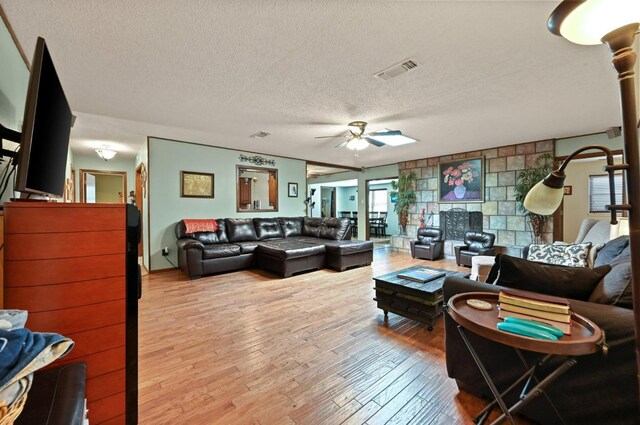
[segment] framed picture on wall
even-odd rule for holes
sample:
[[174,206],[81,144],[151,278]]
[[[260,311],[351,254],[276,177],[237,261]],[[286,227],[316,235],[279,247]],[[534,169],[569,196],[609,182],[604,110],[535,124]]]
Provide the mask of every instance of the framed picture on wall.
[[288,197],[298,197],[298,183],[289,182],[288,185]]
[[438,168],[438,201],[443,203],[468,202],[484,202],[484,157],[477,157],[450,161],[439,163]]
[[214,198],[214,174],[210,173],[206,173],[186,171],[180,171],[181,179],[181,197],[200,198]]

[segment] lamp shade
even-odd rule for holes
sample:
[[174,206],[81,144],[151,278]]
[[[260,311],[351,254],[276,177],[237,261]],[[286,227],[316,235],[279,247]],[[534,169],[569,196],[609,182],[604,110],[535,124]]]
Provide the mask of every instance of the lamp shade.
[[355,137],[349,141],[346,146],[348,148],[354,150],[362,150],[368,147],[369,143],[365,140],[359,137]]
[[585,45],[592,45],[601,44],[604,36],[617,29],[627,25],[640,22],[640,0],[599,0],[573,1],[565,0],[556,8],[549,18],[548,27],[550,31],[565,38],[573,43]]
[[525,208],[533,213],[541,215],[552,215],[562,202],[563,195],[564,193],[563,188],[553,188],[546,185],[543,181],[539,181],[528,193],[524,200],[523,205]]

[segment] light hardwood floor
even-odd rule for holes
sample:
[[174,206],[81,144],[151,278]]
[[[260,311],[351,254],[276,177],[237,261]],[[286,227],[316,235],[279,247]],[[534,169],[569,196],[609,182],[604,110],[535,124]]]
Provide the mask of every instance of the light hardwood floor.
[[382,312],[375,307],[372,276],[418,264],[459,270],[452,259],[433,262],[412,259],[407,252],[376,249],[372,266],[353,269],[340,273],[328,270],[307,273],[285,279],[257,270],[243,271],[189,281],[181,272],[173,271],[144,277],[139,326],[139,424],[253,424],[268,425],[291,424],[472,424],[471,418],[485,402],[457,390],[455,382],[446,376],[442,319],[438,319],[434,332],[428,332],[426,326],[390,313],[388,323],[384,322]]

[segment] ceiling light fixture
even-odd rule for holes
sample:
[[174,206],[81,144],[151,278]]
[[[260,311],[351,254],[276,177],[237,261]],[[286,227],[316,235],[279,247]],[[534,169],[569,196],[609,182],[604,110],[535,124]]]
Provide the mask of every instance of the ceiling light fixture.
[[352,150],[361,150],[365,149],[369,146],[369,142],[359,136],[356,136],[347,143],[346,147]]
[[117,155],[117,152],[109,149],[108,150],[109,146],[108,145],[104,145],[103,147],[99,149],[95,149],[95,151],[99,157],[105,161],[105,162],[113,158]]

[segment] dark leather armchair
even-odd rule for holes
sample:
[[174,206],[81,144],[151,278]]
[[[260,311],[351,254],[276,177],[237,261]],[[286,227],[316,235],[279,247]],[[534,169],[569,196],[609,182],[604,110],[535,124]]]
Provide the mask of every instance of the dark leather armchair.
[[465,245],[458,246],[454,247],[457,265],[471,267],[471,259],[475,256],[481,255],[486,256],[490,256],[495,255],[494,243],[495,241],[495,235],[491,233],[471,231],[465,232],[464,241]]
[[410,246],[411,254],[413,258],[427,259],[433,261],[442,257],[444,244],[443,237],[443,233],[441,229],[432,227],[428,227],[424,228],[419,228],[417,234],[417,240],[410,241]]

